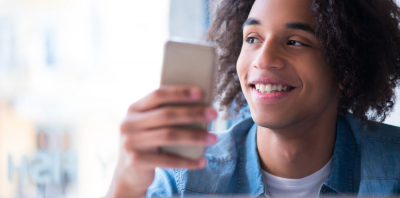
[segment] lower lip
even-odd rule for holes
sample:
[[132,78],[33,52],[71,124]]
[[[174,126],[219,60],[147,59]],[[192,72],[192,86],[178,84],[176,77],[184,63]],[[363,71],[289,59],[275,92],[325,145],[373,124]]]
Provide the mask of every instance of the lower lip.
[[255,98],[257,99],[264,102],[277,102],[287,97],[293,90],[293,89],[285,91],[273,93],[265,94],[258,92],[253,86],[251,91],[253,96],[257,97]]

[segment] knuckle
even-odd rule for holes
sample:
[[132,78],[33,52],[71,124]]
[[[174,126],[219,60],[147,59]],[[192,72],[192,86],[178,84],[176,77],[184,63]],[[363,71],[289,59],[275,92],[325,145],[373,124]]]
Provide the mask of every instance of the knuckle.
[[205,137],[206,135],[203,131],[199,132],[201,131],[196,131],[190,134],[191,137],[190,137],[193,142],[193,143],[200,144],[204,144],[206,143],[206,139]]
[[178,88],[180,89],[175,89],[174,92],[174,94],[180,97],[182,97],[186,98],[190,97],[190,90],[187,88]]
[[137,103],[135,103],[137,102],[133,103],[130,105],[129,105],[128,109],[128,113],[131,112],[133,112],[137,110]]
[[205,137],[205,135],[206,135],[204,131],[195,131],[191,133],[191,138],[196,141],[204,141]]
[[140,154],[136,152],[132,152],[131,155],[130,160],[131,158],[131,164],[138,164],[141,160],[142,158]]
[[127,151],[129,151],[133,150],[135,145],[136,145],[136,139],[134,137],[130,136],[125,136],[123,139],[123,148]]
[[137,120],[138,119],[134,116],[128,114],[122,122],[121,121],[120,128],[120,132],[123,133],[127,132],[132,130],[134,125]]
[[206,107],[202,106],[200,107],[198,107],[198,111],[196,112],[199,114],[197,114],[199,118],[204,118],[205,116],[204,115]]
[[163,139],[166,141],[173,141],[177,139],[177,137],[176,133],[173,129],[169,128],[165,129],[164,130],[163,135]]
[[191,118],[194,119],[199,119],[203,117],[202,114],[203,116],[203,111],[204,111],[202,107],[193,107],[195,108],[191,108],[187,110],[186,111],[186,115]]
[[128,141],[126,141],[123,143],[123,147],[125,151],[129,151],[130,149],[130,143],[129,145]]
[[196,112],[194,109],[190,108],[191,109],[187,109],[185,112],[185,115],[190,118],[195,118],[197,113]]
[[165,97],[167,92],[165,89],[161,88],[159,89],[158,89],[154,91],[153,90],[152,96],[155,98]]
[[129,122],[126,120],[122,122],[120,126],[120,133],[123,134],[128,131],[129,131],[130,127]]
[[164,109],[162,113],[162,117],[163,117],[167,120],[173,120],[177,118],[178,117],[178,113],[176,111],[175,112],[173,108],[168,107]]

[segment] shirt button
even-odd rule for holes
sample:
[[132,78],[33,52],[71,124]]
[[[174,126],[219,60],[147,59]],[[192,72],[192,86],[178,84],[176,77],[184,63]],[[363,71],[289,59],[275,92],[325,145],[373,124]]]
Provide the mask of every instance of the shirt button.
[[324,195],[327,191],[326,187],[323,187],[322,192]]

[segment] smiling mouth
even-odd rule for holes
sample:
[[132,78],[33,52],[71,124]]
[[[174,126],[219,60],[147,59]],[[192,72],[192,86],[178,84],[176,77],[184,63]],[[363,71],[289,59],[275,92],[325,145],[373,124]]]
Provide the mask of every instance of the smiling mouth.
[[257,90],[259,93],[266,94],[281,92],[290,91],[294,89],[296,87],[286,86],[288,85],[272,84],[266,84],[259,83],[255,84],[251,84],[251,87]]

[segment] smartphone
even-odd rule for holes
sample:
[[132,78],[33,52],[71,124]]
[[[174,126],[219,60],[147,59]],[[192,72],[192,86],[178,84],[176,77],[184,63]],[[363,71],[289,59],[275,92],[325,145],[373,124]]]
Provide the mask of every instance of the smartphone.
[[[161,85],[189,85],[196,86],[202,89],[204,98],[199,102],[193,105],[211,105],[215,79],[216,57],[215,49],[211,44],[199,43],[174,39],[167,41],[164,47],[164,53],[161,80]],[[167,146],[165,147],[161,147],[161,152],[180,156],[191,159],[198,159],[202,157],[206,148],[202,146]],[[183,126],[177,126],[179,127],[183,127],[205,129],[207,130],[208,123],[201,123],[203,124],[198,124]]]

